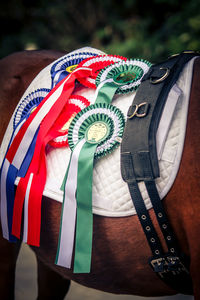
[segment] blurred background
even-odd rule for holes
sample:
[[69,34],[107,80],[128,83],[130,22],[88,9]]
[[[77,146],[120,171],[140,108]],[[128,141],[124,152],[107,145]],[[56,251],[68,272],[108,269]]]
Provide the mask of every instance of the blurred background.
[[105,1],[99,0],[54,0],[50,1],[46,0],[10,0],[1,2],[0,19],[1,32],[0,35],[0,57],[3,57],[13,52],[28,49],[50,49],[63,50],[67,52],[86,45],[98,48],[110,54],[116,54],[129,57],[141,57],[149,60],[153,62],[164,59],[169,55],[188,49],[193,50],[200,50],[200,9],[199,0],[154,0],[150,1],[132,0],[109,0]]
[[[105,1],[99,0],[51,0],[10,0],[1,2],[0,17],[0,59],[14,52],[24,50],[49,49],[60,50],[68,52],[84,46],[89,46],[98,48],[108,53],[125,56],[129,58],[135,57],[147,59],[152,62],[157,62],[173,54],[186,50],[200,50],[200,9],[199,0],[154,0],[150,1],[132,0],[109,0]],[[36,299],[37,292],[35,256],[27,246],[23,246],[18,260],[16,276],[16,300],[31,300]],[[142,300],[145,298],[130,296],[120,296],[110,295],[82,287],[73,282],[67,300],[91,299],[124,300]],[[159,300],[190,300],[194,298],[181,295],[170,297],[155,298]]]

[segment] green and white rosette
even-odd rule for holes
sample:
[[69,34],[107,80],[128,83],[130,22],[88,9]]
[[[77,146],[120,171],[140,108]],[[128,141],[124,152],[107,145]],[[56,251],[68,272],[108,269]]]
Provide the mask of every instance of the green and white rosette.
[[72,121],[68,133],[68,139],[69,145],[72,151],[70,160],[63,184],[64,190],[64,200],[62,214],[59,243],[56,262],[59,265],[70,268],[71,264],[74,240],[75,235],[75,246],[74,269],[74,273],[89,273],[91,266],[92,238],[93,221],[92,210],[92,192],[93,172],[94,158],[98,158],[110,152],[120,144],[123,133],[125,121],[123,114],[118,108],[112,105],[104,103],[99,103],[88,106],[78,113]]
[[137,89],[139,86],[143,77],[148,71],[151,65],[151,63],[145,60],[141,59],[135,59],[129,60],[119,62],[111,65],[107,67],[100,71],[96,79],[96,86],[97,86],[95,99],[95,103],[111,103],[112,99],[115,94],[122,94],[131,92]]

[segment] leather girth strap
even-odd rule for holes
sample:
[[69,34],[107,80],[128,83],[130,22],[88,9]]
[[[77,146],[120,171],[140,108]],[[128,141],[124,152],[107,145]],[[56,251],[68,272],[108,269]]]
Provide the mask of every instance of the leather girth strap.
[[[192,283],[189,271],[189,261],[180,250],[161,201],[156,187],[155,180],[159,175],[159,168],[156,147],[156,134],[162,112],[170,90],[176,82],[185,64],[191,59],[199,54],[190,51],[186,51],[178,55],[172,57],[161,63],[153,65],[145,76],[128,111],[126,125],[121,146],[121,171],[123,180],[128,184],[130,194],[145,235],[152,252],[152,256],[149,260],[149,264],[162,280],[176,291],[180,293],[192,294]],[[144,183],[150,198],[159,225],[168,248],[168,252],[164,253],[163,248],[145,205],[138,185],[141,181]]]

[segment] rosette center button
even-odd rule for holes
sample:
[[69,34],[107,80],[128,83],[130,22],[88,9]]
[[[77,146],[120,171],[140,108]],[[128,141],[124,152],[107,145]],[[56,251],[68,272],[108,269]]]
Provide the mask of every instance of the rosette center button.
[[109,130],[107,124],[103,122],[96,122],[92,124],[91,124],[86,132],[86,140],[90,143],[98,143],[104,140],[105,140],[109,133]]
[[121,73],[116,76],[115,75],[114,81],[120,84],[123,84],[131,82],[136,78],[136,74],[131,72],[123,72]]

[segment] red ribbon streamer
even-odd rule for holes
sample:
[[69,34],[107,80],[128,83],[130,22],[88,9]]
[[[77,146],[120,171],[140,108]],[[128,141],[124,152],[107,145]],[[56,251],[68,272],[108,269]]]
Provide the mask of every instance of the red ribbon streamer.
[[[91,69],[85,68],[83,69],[77,69],[69,75],[69,78],[64,86],[61,94],[41,123],[38,134],[35,148],[33,158],[25,177],[21,178],[17,188],[14,206],[13,219],[12,234],[18,237],[20,236],[21,223],[24,200],[27,188],[28,181],[31,173],[34,174],[30,190],[28,210],[28,237],[27,242],[32,245],[39,246],[40,242],[41,213],[41,204],[42,196],[46,180],[46,172],[45,149],[47,143],[54,137],[56,131],[54,127],[53,131],[50,131],[55,121],[59,116],[67,102],[73,91],[75,86],[75,80],[83,77],[87,77],[91,75]],[[28,126],[31,122],[28,118],[23,129],[23,131],[13,142],[12,147],[19,145]],[[10,159],[14,158],[13,149],[9,154]],[[37,113],[33,112],[34,116],[30,115],[31,121]],[[62,82],[53,89],[54,92]],[[49,95],[43,100],[47,102]],[[39,111],[39,107],[36,111]]]

